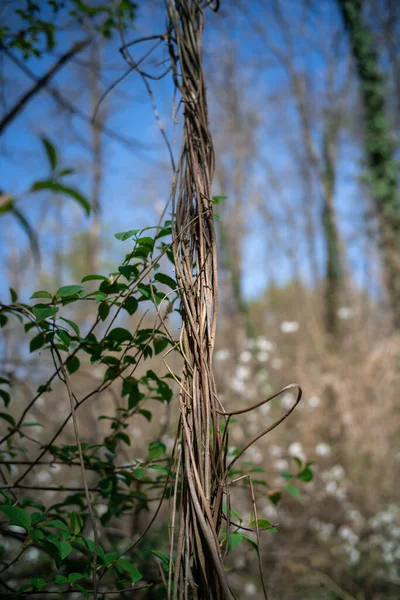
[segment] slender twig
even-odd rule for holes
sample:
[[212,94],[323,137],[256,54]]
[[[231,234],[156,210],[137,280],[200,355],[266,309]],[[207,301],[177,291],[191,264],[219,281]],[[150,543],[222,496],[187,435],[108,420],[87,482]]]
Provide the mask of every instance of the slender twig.
[[[91,38],[89,38],[75,43],[68,51],[63,54],[59,58],[42,77],[36,79],[34,85],[21,97],[1,120],[0,123],[0,135],[17,115],[23,110],[26,105],[39,91],[47,86],[47,85],[60,69],[72,58],[91,43]],[[2,46],[0,46],[0,50],[4,51],[9,58],[13,55]]]

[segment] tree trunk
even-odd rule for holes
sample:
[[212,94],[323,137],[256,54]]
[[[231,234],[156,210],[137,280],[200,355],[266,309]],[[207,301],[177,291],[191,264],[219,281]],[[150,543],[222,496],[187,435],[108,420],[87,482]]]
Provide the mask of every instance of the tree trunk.
[[368,178],[375,210],[379,225],[380,246],[389,297],[393,313],[393,325],[396,330],[400,330],[400,199],[398,193],[396,163],[394,159],[394,142],[386,116],[385,103],[385,84],[371,35],[363,19],[361,0],[338,0],[345,24],[350,36],[350,41],[360,81],[363,106],[363,115],[365,134],[365,149],[368,165]]
[[334,205],[335,177],[335,150],[337,134],[335,120],[328,115],[324,135],[322,184],[323,190],[323,206],[322,219],[326,250],[325,287],[325,329],[332,343],[337,339],[338,331],[338,321],[339,295],[342,275],[341,270],[340,242]]

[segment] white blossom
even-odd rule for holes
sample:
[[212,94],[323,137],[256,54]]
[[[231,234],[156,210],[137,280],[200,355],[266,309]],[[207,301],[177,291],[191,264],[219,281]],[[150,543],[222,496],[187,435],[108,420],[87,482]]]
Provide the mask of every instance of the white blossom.
[[317,396],[313,396],[308,399],[308,403],[310,407],[315,408],[319,406],[321,402],[320,398]]
[[340,307],[337,312],[338,317],[343,320],[348,320],[352,319],[355,315],[355,310],[350,307]]
[[230,351],[227,349],[219,349],[221,350],[217,350],[214,355],[216,361],[224,361],[228,359],[230,355]]
[[345,500],[347,496],[347,492],[345,488],[341,487],[339,487],[336,491],[336,495],[335,493],[336,498],[340,501],[344,501]]
[[327,457],[331,455],[331,448],[328,444],[324,443],[320,443],[316,445],[315,450],[316,454],[319,456],[323,457]]
[[283,366],[283,362],[282,360],[278,358],[274,358],[271,362],[271,367],[275,370],[280,370]]
[[240,361],[244,363],[249,363],[252,357],[251,353],[247,350],[243,351],[242,351],[240,355]]
[[238,366],[235,373],[235,377],[243,381],[248,379],[250,375],[250,371],[249,367],[240,365],[242,366]]
[[42,470],[38,472],[36,476],[36,481],[39,483],[45,483],[49,482],[52,478],[50,474],[47,470]]
[[291,456],[295,456],[301,459],[301,460],[305,460],[305,457],[301,443],[297,442],[294,442],[289,446],[288,451]]
[[288,392],[283,395],[282,396],[280,400],[280,405],[284,408],[288,409],[292,407],[294,405],[295,399],[294,395],[292,393]]
[[352,548],[349,553],[349,559],[351,564],[354,565],[359,563],[360,559],[360,553],[357,549],[353,548]]
[[251,350],[256,348],[257,343],[256,342],[254,339],[248,339],[246,342],[246,347]]
[[326,492],[330,495],[334,495],[336,493],[337,489],[337,485],[336,481],[328,481],[325,488]]
[[358,541],[358,537],[349,526],[345,525],[343,525],[339,528],[338,533],[339,537],[340,537],[344,540],[345,540],[352,545],[355,545]]
[[107,511],[107,505],[105,504],[99,504],[97,505],[96,506],[96,512],[99,517],[100,517],[106,513]]
[[31,547],[32,548],[28,548],[25,553],[25,558],[26,558],[28,562],[34,562],[39,558],[40,554],[39,550],[37,548]]
[[257,589],[254,583],[250,582],[247,582],[244,587],[244,591],[247,597],[252,596],[253,596],[257,593]]
[[278,459],[280,460],[276,460],[274,464],[274,468],[278,471],[284,471],[288,469],[289,465],[288,461],[285,459]]
[[298,322],[294,321],[283,321],[280,325],[280,329],[282,333],[292,333],[296,332],[299,328],[299,326]]
[[344,475],[344,470],[342,466],[340,465],[335,465],[331,470],[331,474],[334,479],[341,479]]
[[280,457],[282,456],[284,452],[283,448],[280,447],[276,445],[271,445],[268,450],[268,452],[271,456],[276,457]]
[[275,348],[276,347],[275,343],[269,340],[268,340],[264,337],[258,337],[256,343],[258,349],[262,351],[268,352],[272,352]]
[[265,403],[259,408],[261,415],[265,416],[269,414],[271,408],[269,403]]
[[258,449],[253,446],[251,446],[248,450],[248,455],[250,460],[256,464],[258,464],[262,463],[263,459],[263,454]]
[[265,351],[262,351],[257,354],[257,360],[260,362],[267,362],[269,359],[269,353]]
[[239,394],[244,394],[246,390],[246,384],[240,379],[236,377],[232,377],[234,378],[231,381],[231,386],[232,390]]

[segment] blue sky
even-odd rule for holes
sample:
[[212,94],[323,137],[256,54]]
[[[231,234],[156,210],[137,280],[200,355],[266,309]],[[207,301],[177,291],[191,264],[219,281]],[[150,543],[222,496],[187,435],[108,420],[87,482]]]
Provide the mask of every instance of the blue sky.
[[[106,242],[108,264],[122,255],[121,247],[112,241],[114,232],[156,223],[158,210],[168,199],[170,187],[170,171],[168,155],[142,82],[135,73],[131,73],[107,98],[104,105],[110,113],[107,126],[129,138],[141,140],[144,146],[133,151],[104,136],[104,180],[102,188],[102,237]],[[268,52],[243,15],[231,10],[227,1],[219,14],[208,15],[209,21],[204,41],[206,70],[210,71],[225,52],[230,52],[233,42],[238,43],[240,94],[244,109],[257,108],[261,124],[256,134],[258,148],[280,179],[286,196],[294,212],[299,209],[303,195],[293,155],[287,146],[287,134],[296,140],[299,120],[291,100],[277,100],[275,95],[287,89],[287,77],[279,62]],[[53,100],[43,90],[12,123],[0,140],[1,187],[15,197],[27,190],[33,181],[46,178],[48,168],[39,137],[46,134],[60,150],[62,165],[77,169],[70,183],[86,192],[90,193],[90,154],[76,138],[74,131],[85,141],[90,137],[89,127],[74,117],[66,124]],[[260,216],[254,209],[248,209],[244,198],[247,234],[243,258],[246,273],[243,282],[246,297],[255,297],[261,294],[272,274],[275,282],[284,283],[291,275],[291,265],[281,248],[275,248],[272,255]],[[57,213],[51,208],[44,223],[42,213],[47,197],[36,194],[21,200],[20,207],[39,232],[45,257],[55,249],[50,221],[61,218],[63,225],[56,244],[67,248],[74,233],[86,230],[88,220],[69,198],[62,199]],[[348,134],[342,146],[339,161],[340,173],[336,202],[343,234],[348,237],[363,226],[364,203],[358,198],[360,191],[353,181],[360,169],[360,153]],[[299,34],[294,39],[297,67],[307,73],[314,90],[313,99],[322,96],[324,83],[319,76],[325,66],[319,52],[313,50],[312,43]],[[90,107],[84,83],[88,71],[73,63],[62,70],[54,84],[89,116]],[[250,196],[258,186],[272,210],[281,220],[281,234],[288,239],[293,234],[280,200],[266,182],[262,166],[256,158],[250,165],[251,174],[245,191]],[[164,126],[177,154],[180,142],[179,127],[172,124],[172,80],[168,75],[163,81],[151,83]],[[310,14],[306,23],[307,35],[320,29],[319,38],[326,36],[341,24],[334,3],[326,0]],[[163,1],[140,6],[136,29],[130,37],[149,35],[163,30]],[[26,237],[9,216],[2,217],[3,233],[0,237],[3,276],[1,290],[7,287],[8,275],[6,266],[11,238],[18,246],[26,244]],[[117,36],[104,53],[103,89],[123,73],[127,67],[118,50],[120,43]],[[6,102],[8,106],[32,84],[14,65],[2,57],[2,73],[8,80]],[[210,116],[216,137],[224,126],[224,113],[210,88]],[[361,283],[360,242],[356,236],[347,250],[351,270]],[[27,66],[38,75],[42,74],[56,58],[30,59]],[[303,278],[310,278],[305,261],[305,247],[303,239],[297,250]],[[289,0],[287,18],[294,22],[301,17],[298,2]],[[271,22],[271,42],[279,48],[285,47],[278,27]],[[69,32],[61,36],[56,55],[72,44],[73,33]],[[38,286],[35,270],[30,268],[27,281],[32,290]],[[320,265],[324,254],[322,239],[319,233],[316,240]],[[337,77],[343,77],[345,65],[338,62]],[[313,127],[315,144],[320,143],[318,126]],[[259,9],[253,9],[251,19],[260,19]],[[316,122],[322,106],[315,105]],[[165,50],[157,55],[158,60],[165,58]],[[293,221],[302,219],[299,211]],[[142,46],[135,56],[147,49]],[[260,68],[253,68],[260,61]]]

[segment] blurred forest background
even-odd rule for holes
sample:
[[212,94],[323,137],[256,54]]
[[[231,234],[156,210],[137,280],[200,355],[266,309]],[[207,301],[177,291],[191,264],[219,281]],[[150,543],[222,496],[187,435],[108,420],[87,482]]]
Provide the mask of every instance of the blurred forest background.
[[[209,14],[203,43],[211,127],[216,151],[215,189],[220,278],[220,302],[215,366],[219,392],[226,407],[248,406],[294,381],[303,386],[304,398],[289,420],[249,449],[247,459],[264,470],[269,491],[258,492],[258,513],[279,528],[263,536],[263,564],[272,599],[393,600],[400,598],[400,447],[399,383],[400,271],[399,235],[400,211],[397,176],[400,138],[400,4],[395,0],[366,0],[361,3],[364,32],[373,51],[357,55],[349,24],[345,25],[342,2],[335,0],[224,0],[218,12]],[[91,19],[57,16],[56,44],[35,56],[24,45],[0,43],[1,266],[0,297],[7,304],[10,286],[24,303],[34,292],[79,283],[86,274],[113,272],[122,250],[113,233],[157,224],[170,196],[172,167],[154,113],[158,114],[174,153],[180,148],[181,121],[170,76],[161,79],[165,57],[162,50],[143,61],[143,68],[154,75],[150,95],[138,73],[128,71],[119,49],[122,44],[117,25],[109,35],[93,35]],[[12,378],[16,412],[47,366],[27,350],[21,326],[13,325],[1,330],[0,375]],[[252,548],[241,543],[230,558],[231,577],[239,598],[262,598]],[[156,430],[168,448],[173,442],[175,402],[147,422],[145,418],[132,425],[129,455],[139,455]],[[231,426],[231,444],[242,447],[275,412],[290,407],[294,399],[289,392],[257,414],[249,413]],[[164,31],[163,1],[138,0],[126,40]],[[314,478],[293,497],[287,494],[277,507],[270,500],[271,490],[282,485],[282,476],[293,468],[293,456],[314,463]],[[45,136],[57,152],[57,169],[72,169],[61,177],[68,189],[32,189],[33,183],[48,179],[50,169],[41,137]],[[1,1],[0,22],[13,33],[24,26],[24,17],[14,11],[33,2]],[[91,404],[81,415],[86,439],[98,439],[97,405]],[[54,424],[58,417],[42,398],[32,410],[32,420]],[[47,467],[31,473],[29,482],[51,486],[58,475]],[[89,302],[75,309],[74,319],[84,331],[94,313]],[[96,364],[79,374],[80,389],[102,376]],[[39,552],[31,547],[32,554],[7,581],[11,589]],[[17,478],[23,467],[9,464],[7,478]],[[236,510],[251,512],[251,503],[245,494]],[[3,558],[12,550],[14,541],[3,537]],[[49,20],[52,8],[44,2]]]

